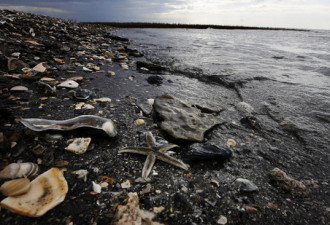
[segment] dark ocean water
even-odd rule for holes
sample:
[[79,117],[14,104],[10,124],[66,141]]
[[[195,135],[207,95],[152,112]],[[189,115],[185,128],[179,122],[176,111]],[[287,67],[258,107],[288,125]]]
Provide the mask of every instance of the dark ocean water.
[[[266,107],[277,117],[279,122],[288,117],[299,129],[320,134],[325,143],[330,130],[330,31],[315,30],[306,32],[290,31],[244,30],[220,30],[208,29],[204,30],[184,29],[121,29],[116,31],[116,35],[122,36],[131,40],[131,47],[135,47],[145,54],[147,60],[157,62],[167,66],[178,73],[185,75],[193,74],[193,78],[212,76],[218,76],[229,82],[238,84],[241,100],[233,100],[233,105],[238,101],[242,100],[248,102],[260,112]],[[187,88],[187,94],[195,92],[213,99],[217,88],[213,86],[205,87],[205,83],[195,84],[192,89]],[[221,102],[221,96],[217,97]]]

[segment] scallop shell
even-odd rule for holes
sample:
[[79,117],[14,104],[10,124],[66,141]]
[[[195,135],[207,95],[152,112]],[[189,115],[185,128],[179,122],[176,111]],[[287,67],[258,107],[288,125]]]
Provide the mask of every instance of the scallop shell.
[[0,172],[0,178],[4,179],[7,178],[14,179],[12,178],[27,177],[33,177],[37,175],[39,170],[39,168],[37,164],[29,162],[25,163],[12,163],[7,166],[1,171]]
[[16,179],[5,182],[0,188],[1,193],[6,196],[15,196],[20,195],[25,193],[30,189],[31,185],[31,183],[29,179],[27,178],[19,178],[21,179]]
[[100,129],[104,131],[111,137],[116,136],[117,132],[112,120],[92,115],[83,115],[71,119],[65,120],[50,120],[34,118],[23,119],[23,118],[19,120],[22,124],[30,129],[35,131],[56,130],[61,130],[65,131],[83,127],[87,127],[91,128]]
[[64,177],[60,170],[56,168],[52,168],[39,176],[31,182],[31,188],[24,194],[17,196],[12,196],[8,197],[1,201],[1,207],[5,208],[15,213],[26,216],[33,217],[39,217],[43,215],[50,210],[59,204],[64,201],[66,195],[68,190],[67,182]]

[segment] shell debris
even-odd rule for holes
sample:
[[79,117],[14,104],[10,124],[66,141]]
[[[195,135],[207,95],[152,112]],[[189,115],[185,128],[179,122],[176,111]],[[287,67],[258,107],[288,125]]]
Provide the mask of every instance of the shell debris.
[[77,138],[73,139],[72,143],[71,143],[64,149],[71,152],[72,152],[76,154],[82,154],[86,152],[91,141],[91,138]]
[[39,217],[43,215],[50,210],[62,202],[63,202],[68,191],[68,187],[67,182],[64,177],[60,170],[56,168],[52,168],[39,176],[31,182],[31,188],[24,194],[17,196],[11,196],[4,199],[0,202],[1,207],[5,208],[15,213],[26,216],[33,217]]
[[29,162],[25,162],[27,163],[12,163],[7,166],[1,171],[0,172],[0,179],[2,179],[11,178],[9,179],[24,177],[24,176],[29,177],[33,177],[37,175],[39,170],[39,166],[37,164]]
[[1,185],[0,189],[1,193],[5,196],[15,196],[20,195],[25,193],[30,189],[31,185],[31,183],[29,179],[27,178],[19,178],[21,179],[16,179],[8,181]]

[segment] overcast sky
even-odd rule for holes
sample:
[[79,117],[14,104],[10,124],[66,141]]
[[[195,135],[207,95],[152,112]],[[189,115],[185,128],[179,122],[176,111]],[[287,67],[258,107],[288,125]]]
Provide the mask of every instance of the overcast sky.
[[0,0],[0,9],[13,9],[21,11],[25,11],[80,21],[141,22],[156,22],[177,23],[200,24],[235,25],[251,26],[274,27],[297,28],[320,29],[330,29],[330,0]]

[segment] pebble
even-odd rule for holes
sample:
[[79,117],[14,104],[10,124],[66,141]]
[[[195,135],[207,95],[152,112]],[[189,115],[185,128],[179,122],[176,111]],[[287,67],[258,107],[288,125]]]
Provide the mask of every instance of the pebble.
[[254,112],[255,111],[253,107],[249,104],[245,102],[240,102],[236,105],[236,109],[239,111],[250,114]]
[[269,172],[269,176],[272,181],[280,188],[284,190],[288,191],[292,194],[296,196],[300,196],[305,197],[309,195],[309,192],[305,185],[301,182],[296,180],[290,176],[285,173],[285,172],[278,168],[275,168]]
[[252,192],[260,190],[259,189],[254,183],[249,180],[241,178],[237,178],[235,181],[235,184],[238,188],[239,186],[240,191],[248,192]]

